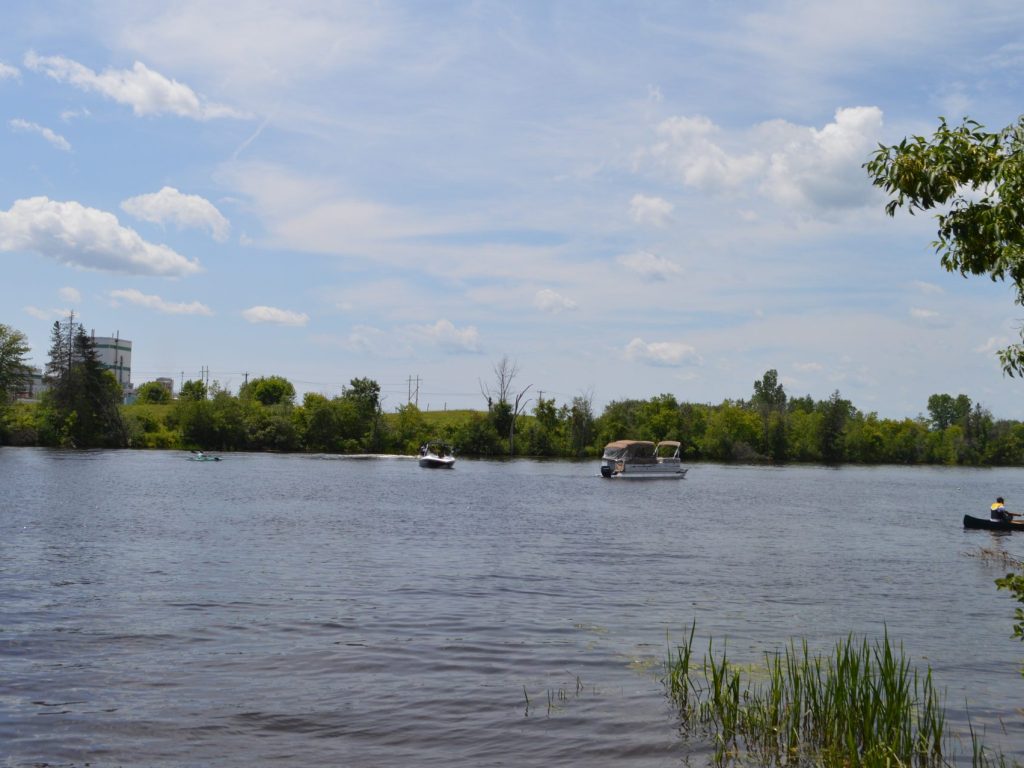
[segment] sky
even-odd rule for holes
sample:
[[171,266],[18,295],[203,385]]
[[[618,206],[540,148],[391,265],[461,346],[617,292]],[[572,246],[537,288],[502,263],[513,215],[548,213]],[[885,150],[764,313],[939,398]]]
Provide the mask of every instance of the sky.
[[965,394],[1000,418],[1024,419],[1023,382],[1003,376],[995,351],[1019,339],[1024,313],[1008,284],[944,272],[932,246],[937,229],[932,214],[885,216],[885,198],[861,168],[876,148],[969,116],[995,131],[1017,120],[1024,107],[1024,7],[1018,0],[810,2],[343,2],[128,2],[4,2],[0,12],[0,321],[27,334],[34,365],[45,365],[51,325],[72,310],[88,331],[132,340],[132,382],[208,377],[233,391],[255,376],[282,375],[303,392],[337,395],[355,377],[377,380],[388,412],[414,399],[422,409],[482,408],[502,358],[517,367],[512,390],[565,402],[590,396],[597,413],[610,401],[671,393],[682,402],[709,403],[751,397],[754,381],[774,368],[789,395],[827,399],[835,390],[863,411],[894,419],[926,414],[929,394]]

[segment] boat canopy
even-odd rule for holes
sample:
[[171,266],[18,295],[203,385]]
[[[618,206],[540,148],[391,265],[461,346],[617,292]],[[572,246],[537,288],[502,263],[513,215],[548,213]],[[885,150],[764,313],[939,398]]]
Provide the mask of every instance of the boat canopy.
[[653,458],[655,455],[655,443],[650,441],[626,440],[619,440],[607,444],[604,450],[603,457],[611,459],[624,459]]

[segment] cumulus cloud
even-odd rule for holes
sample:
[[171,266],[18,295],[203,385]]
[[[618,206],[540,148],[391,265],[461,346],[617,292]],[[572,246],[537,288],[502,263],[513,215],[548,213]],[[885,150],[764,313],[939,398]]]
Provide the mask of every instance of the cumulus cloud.
[[882,111],[876,107],[855,107],[836,110],[834,121],[820,130],[798,126],[780,121],[766,124],[761,129],[772,149],[768,172],[761,187],[765,193],[782,204],[809,204],[821,207],[856,207],[870,201],[873,188],[865,179],[862,164],[878,144],[882,128]]
[[166,246],[147,242],[133,230],[122,226],[114,215],[73,201],[65,202],[53,201],[44,196],[17,200],[8,211],[0,211],[0,251],[31,251],[71,266],[139,275],[179,277],[200,271],[199,263],[183,256]]
[[71,303],[79,303],[81,300],[81,295],[79,291],[72,287],[63,287],[58,292],[62,299]]
[[681,342],[646,342],[639,338],[635,338],[625,347],[625,355],[627,359],[652,365],[670,367],[679,366],[689,363],[699,363],[700,359],[695,350],[692,346]]
[[165,186],[158,192],[131,197],[121,202],[121,208],[134,217],[146,221],[161,224],[172,222],[179,228],[194,228],[208,230],[216,241],[221,242],[227,241],[230,231],[230,224],[214,205],[201,196],[185,194],[170,186]]
[[41,136],[53,146],[64,151],[71,151],[71,144],[62,136],[50,129],[41,125],[18,118],[9,120],[9,125],[13,130],[21,132],[35,133]]
[[557,313],[564,311],[572,311],[577,309],[577,303],[574,301],[550,289],[541,289],[536,292],[534,299],[534,305],[543,312]]
[[475,326],[468,326],[463,329],[459,329],[446,319],[441,319],[431,325],[423,325],[411,326],[409,330],[411,335],[421,341],[429,343],[448,350],[464,352],[479,352],[479,334]]
[[0,81],[8,79],[17,79],[20,75],[20,71],[14,67],[0,62]]
[[291,326],[305,326],[309,320],[309,316],[304,313],[262,305],[257,305],[243,311],[242,316],[251,323],[268,323]]
[[629,270],[635,272],[645,279],[656,280],[665,280],[675,275],[683,273],[681,267],[673,261],[649,252],[643,251],[621,256],[617,258],[618,263]]
[[111,298],[115,300],[115,307],[118,299],[133,304],[156,310],[166,314],[181,314],[210,316],[214,313],[208,307],[197,301],[186,303],[167,302],[158,295],[147,295],[136,289],[119,289],[110,292]]
[[245,115],[229,107],[204,100],[188,86],[154,71],[137,61],[130,70],[107,69],[100,74],[75,61],[61,56],[40,56],[31,50],[24,56],[24,64],[28,69],[45,75],[59,82],[66,82],[81,90],[95,92],[118,103],[130,106],[137,116],[169,114],[200,120],[228,117],[245,117]]
[[731,155],[716,142],[720,131],[707,117],[701,116],[692,117],[678,116],[663,121],[656,130],[660,140],[648,150],[649,157],[666,168],[672,176],[688,186],[711,190],[720,190],[739,186],[763,171],[767,160],[762,153],[753,152],[742,155]]
[[636,194],[630,201],[630,217],[639,224],[662,227],[671,222],[674,206],[669,202],[659,197],[652,197]]
[[[743,135],[728,136],[707,118],[679,116],[666,119],[656,129],[658,140],[640,153],[640,159],[667,173],[686,186],[712,192],[747,188],[780,204],[824,208],[856,207],[869,202],[873,187],[865,180],[862,164],[881,138],[882,112],[878,107],[861,106],[837,109],[832,122],[819,129],[778,120],[762,123]],[[729,150],[732,145],[743,147],[742,151]]]

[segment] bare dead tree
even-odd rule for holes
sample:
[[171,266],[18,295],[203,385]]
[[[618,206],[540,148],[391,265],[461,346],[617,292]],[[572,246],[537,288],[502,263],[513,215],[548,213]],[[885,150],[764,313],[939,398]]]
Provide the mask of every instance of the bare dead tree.
[[480,390],[488,404],[488,410],[493,416],[500,433],[504,431],[505,422],[507,418],[510,455],[514,455],[514,437],[517,418],[523,413],[529,401],[525,397],[532,384],[528,385],[513,395],[513,384],[519,373],[519,367],[517,362],[511,360],[505,355],[493,366],[494,380],[494,388],[480,380]]
[[495,378],[495,389],[481,381],[479,382],[481,393],[487,401],[489,409],[496,403],[508,403],[513,381],[519,373],[518,364],[514,361],[510,361],[507,355],[504,355],[500,361],[494,365],[493,370]]

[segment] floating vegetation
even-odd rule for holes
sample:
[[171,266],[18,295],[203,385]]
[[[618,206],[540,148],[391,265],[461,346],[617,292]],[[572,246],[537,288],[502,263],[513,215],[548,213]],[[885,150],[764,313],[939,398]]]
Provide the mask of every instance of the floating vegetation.
[[[559,688],[556,690],[546,689],[546,716],[550,717],[555,712],[561,709],[569,702],[571,698],[578,698],[581,694],[584,688],[581,678],[577,675],[575,679],[575,691],[571,692],[565,688]],[[524,717],[529,717],[531,712],[532,702],[525,684],[523,687],[524,703]]]
[[[693,656],[695,622],[686,641],[668,654],[665,682],[669,694],[679,710],[684,731],[712,739],[716,765],[733,762],[765,766],[811,765],[826,768],[917,766],[921,768],[947,765],[944,699],[934,686],[930,668],[922,674],[910,667],[901,647],[895,647],[887,635],[874,643],[849,637],[836,643],[832,656],[811,655],[806,642],[792,643],[781,652],[765,653],[766,672],[757,683],[729,660],[724,642],[719,653],[710,640],[707,652],[699,663]],[[975,766],[1000,765],[1000,761],[979,744],[972,731]]]
[[1002,550],[989,547],[979,547],[977,550],[965,553],[969,557],[975,557],[983,561],[995,564],[1004,567],[1011,568],[1017,570],[1024,570],[1024,561],[1017,558]]

